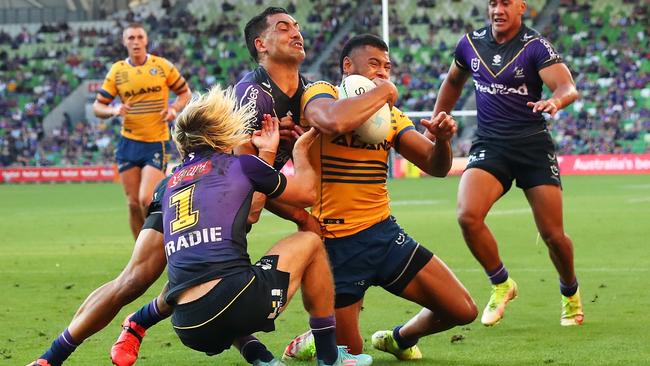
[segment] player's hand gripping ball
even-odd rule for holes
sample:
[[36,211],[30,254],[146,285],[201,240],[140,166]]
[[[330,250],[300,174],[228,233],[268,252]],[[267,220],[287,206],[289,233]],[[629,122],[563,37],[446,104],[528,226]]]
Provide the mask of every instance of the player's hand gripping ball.
[[[391,125],[391,112],[387,103],[359,127],[352,131],[352,134],[357,137],[362,141],[371,144],[375,144],[383,142],[389,133]],[[358,96],[377,86],[369,79],[360,75],[349,75],[344,79],[339,87],[339,99]]]

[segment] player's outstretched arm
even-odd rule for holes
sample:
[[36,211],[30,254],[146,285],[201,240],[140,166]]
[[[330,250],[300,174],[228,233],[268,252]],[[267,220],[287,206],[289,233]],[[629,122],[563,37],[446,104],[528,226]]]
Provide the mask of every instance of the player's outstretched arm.
[[392,106],[397,98],[398,93],[394,84],[388,80],[380,79],[374,79],[377,87],[365,93],[358,96],[343,99],[325,98],[313,99],[305,108],[305,117],[311,126],[317,127],[322,132],[328,134],[341,134],[349,132],[358,127],[366,121],[383,106],[388,103]]
[[176,117],[178,113],[180,113],[191,98],[191,91],[189,87],[186,87],[184,91],[178,94],[171,106],[165,110],[160,113],[164,115],[165,120],[169,122],[173,121]]
[[470,73],[462,69],[454,62],[453,62],[447,75],[440,88],[433,111],[432,116],[436,116],[441,112],[451,113],[462,92],[464,86],[470,75]]
[[533,109],[534,113],[549,113],[552,117],[560,110],[574,102],[579,96],[570,72],[567,66],[561,62],[547,67],[539,71],[539,75],[552,92],[552,96],[548,99],[535,102],[528,102],[527,106]]

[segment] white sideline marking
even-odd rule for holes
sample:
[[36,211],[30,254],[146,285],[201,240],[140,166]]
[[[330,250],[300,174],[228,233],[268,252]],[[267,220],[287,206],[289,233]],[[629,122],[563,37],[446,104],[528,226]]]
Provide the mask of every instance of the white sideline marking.
[[650,189],[650,184],[634,184],[632,185],[625,185],[621,186],[621,188],[628,189]]
[[627,200],[628,203],[637,203],[650,202],[650,197],[635,197],[637,198],[632,198]]

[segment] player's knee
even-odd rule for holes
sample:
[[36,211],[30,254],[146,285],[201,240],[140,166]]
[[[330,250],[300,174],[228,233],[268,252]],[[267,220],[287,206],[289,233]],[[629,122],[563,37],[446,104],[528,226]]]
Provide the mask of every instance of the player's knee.
[[320,251],[324,252],[324,247],[320,236],[312,232],[305,231],[303,232],[299,232],[295,234],[299,236],[297,238],[303,247],[308,249],[313,252],[320,252]]
[[463,230],[471,230],[477,227],[483,223],[483,217],[469,210],[459,208],[457,214],[457,220],[459,224]]
[[127,201],[128,208],[131,213],[141,213],[142,211],[142,207],[138,199],[134,198],[129,198]]
[[463,307],[459,307],[459,310],[456,315],[456,325],[465,325],[473,322],[477,318],[478,314],[478,310],[476,305],[473,300],[469,298]]
[[568,236],[564,232],[560,230],[556,230],[554,231],[542,232],[539,234],[548,247],[556,247],[564,245],[569,242]]

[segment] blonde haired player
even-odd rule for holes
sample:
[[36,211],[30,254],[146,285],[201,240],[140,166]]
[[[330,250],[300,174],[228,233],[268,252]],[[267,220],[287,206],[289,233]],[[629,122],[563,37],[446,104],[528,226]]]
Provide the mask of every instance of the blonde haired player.
[[[94,114],[100,118],[123,117],[121,137],[116,150],[116,157],[119,173],[127,199],[129,214],[129,222],[132,233],[136,239],[143,222],[155,186],[165,175],[166,162],[170,146],[169,124],[190,100],[191,93],[186,81],[173,64],[164,58],[152,55],[147,53],[148,34],[140,23],[131,23],[124,29],[122,42],[128,53],[128,57],[112,64],[93,105]],[[168,102],[170,90],[178,96],[169,107]],[[110,105],[117,96],[121,99],[121,104]]]

